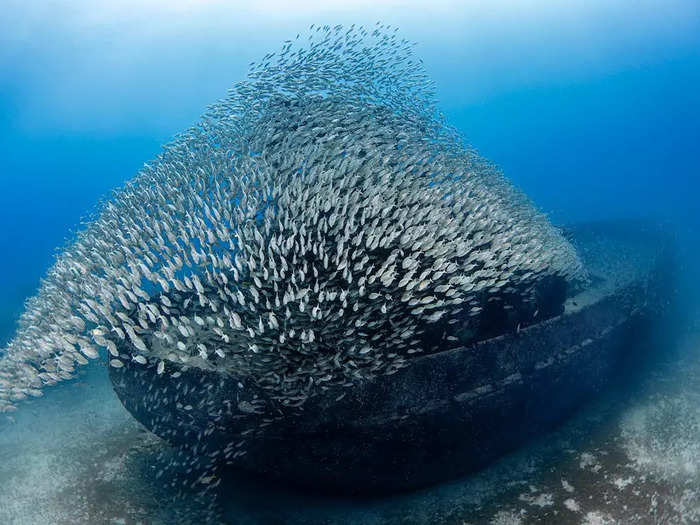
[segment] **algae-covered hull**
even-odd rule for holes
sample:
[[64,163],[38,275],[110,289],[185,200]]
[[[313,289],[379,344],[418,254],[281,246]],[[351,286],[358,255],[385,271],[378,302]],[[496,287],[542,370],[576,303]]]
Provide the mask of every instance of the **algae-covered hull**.
[[[568,300],[563,315],[466,347],[416,358],[404,370],[309,399],[301,409],[248,435],[243,454],[235,454],[235,467],[290,483],[356,492],[394,491],[418,487],[454,477],[482,467],[500,455],[552,427],[594,393],[605,387],[652,349],[654,335],[671,309],[673,290],[673,259],[668,238],[661,231],[632,222],[579,225],[568,230],[592,277],[593,285]],[[265,416],[237,411],[238,404],[261,394],[251,385],[217,373],[190,368],[174,379],[170,373],[159,375],[155,368],[128,362],[124,368],[109,368],[115,391],[132,415],[153,432],[177,444],[203,442],[215,449],[224,447],[244,430],[257,427]]]

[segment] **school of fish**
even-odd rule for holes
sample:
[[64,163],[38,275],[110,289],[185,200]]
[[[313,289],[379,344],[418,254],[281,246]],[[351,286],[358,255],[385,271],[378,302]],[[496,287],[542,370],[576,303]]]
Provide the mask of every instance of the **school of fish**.
[[[280,53],[267,55],[224,99],[211,106],[196,125],[180,135],[111,198],[59,256],[22,314],[16,335],[0,355],[0,412],[14,410],[20,400],[42,394],[42,388],[73,377],[78,366],[100,357],[117,369],[130,362],[170,375],[173,382],[191,366],[251,380],[279,406],[297,407],[317,392],[400,370],[415,356],[460,345],[450,327],[478,322],[484,305],[493,297],[508,295],[535,302],[534,288],[542,279],[557,276],[572,282],[586,277],[575,250],[549,221],[489,163],[477,155],[437,111],[433,88],[409,42],[399,38],[394,29],[380,24],[373,28],[312,26],[309,35],[285,43]],[[443,336],[427,344],[423,335],[427,329]],[[241,403],[243,413],[257,408]]]

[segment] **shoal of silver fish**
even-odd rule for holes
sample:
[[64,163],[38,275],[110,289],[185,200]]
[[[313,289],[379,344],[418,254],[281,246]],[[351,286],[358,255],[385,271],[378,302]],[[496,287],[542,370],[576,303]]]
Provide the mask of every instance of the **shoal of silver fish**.
[[[19,401],[75,374],[75,367],[104,355],[112,367],[123,367],[128,360],[177,378],[183,367],[200,367],[250,379],[279,406],[298,406],[316,393],[401,369],[416,355],[438,350],[420,338],[427,326],[444,326],[440,349],[461,344],[448,328],[458,321],[476,324],[489,297],[506,292],[535,302],[534,286],[549,275],[572,280],[586,278],[575,250],[538,210],[491,165],[473,152],[437,112],[431,83],[408,43],[382,25],[373,28],[314,27],[307,43],[286,42],[280,54],[267,56],[226,98],[210,107],[197,125],[177,137],[104,206],[57,259],[23,313],[16,334],[0,357],[0,412],[12,410]],[[241,412],[259,411],[244,404]]]

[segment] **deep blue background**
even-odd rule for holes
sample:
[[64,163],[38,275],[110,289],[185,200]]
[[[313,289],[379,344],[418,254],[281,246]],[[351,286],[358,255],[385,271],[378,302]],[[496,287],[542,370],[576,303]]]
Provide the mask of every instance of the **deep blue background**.
[[614,216],[648,216],[674,223],[693,252],[685,255],[686,274],[698,276],[697,247],[700,243],[700,4],[696,0],[656,2],[571,2],[557,9],[542,2],[493,2],[488,9],[462,2],[434,1],[429,9],[416,2],[401,9],[378,1],[350,9],[329,0],[320,8],[307,1],[301,9],[286,11],[273,0],[254,10],[211,2],[199,7],[182,2],[156,3],[147,9],[124,1],[97,8],[82,2],[55,2],[39,8],[10,0],[0,13],[0,341],[6,341],[25,297],[34,291],[57,250],[102,197],[131,177],[171,136],[194,122],[206,106],[224,94],[231,83],[243,77],[247,63],[279,48],[282,41],[304,31],[312,23],[373,23],[377,20],[398,24],[406,37],[419,43],[417,50],[437,84],[442,110],[478,150],[502,167],[505,173],[557,222]]

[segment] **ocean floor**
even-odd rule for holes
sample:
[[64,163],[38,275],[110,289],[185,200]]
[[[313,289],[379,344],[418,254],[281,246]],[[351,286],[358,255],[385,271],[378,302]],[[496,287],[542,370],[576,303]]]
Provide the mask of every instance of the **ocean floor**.
[[[590,403],[560,428],[504,458],[478,474],[436,487],[389,498],[366,500],[329,499],[290,492],[243,479],[222,482],[218,493],[210,495],[220,512],[215,522],[247,525],[270,524],[492,524],[496,525],[542,523],[594,525],[616,524],[700,524],[700,323],[682,340],[680,354],[629,386],[609,391]],[[169,446],[143,429],[123,408],[111,390],[105,367],[92,365],[74,382],[46,390],[45,396],[22,405],[16,413],[0,416],[0,524],[12,525],[205,523],[207,502],[195,501],[194,494],[174,500],[168,479],[156,477],[159,453],[169,454]]]

